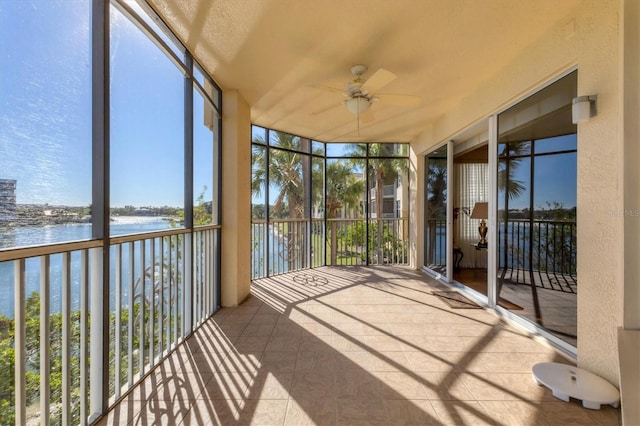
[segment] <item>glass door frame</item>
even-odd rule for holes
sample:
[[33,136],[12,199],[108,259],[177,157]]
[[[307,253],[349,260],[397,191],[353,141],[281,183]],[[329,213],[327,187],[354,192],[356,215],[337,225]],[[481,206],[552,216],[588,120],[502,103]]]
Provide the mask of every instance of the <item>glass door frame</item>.
[[[453,141],[449,140],[431,148],[423,157],[422,164],[424,165],[429,156],[436,151],[446,146],[446,165],[447,169],[446,178],[446,218],[445,222],[446,226],[445,241],[445,271],[444,276],[441,272],[431,269],[426,265],[427,261],[426,240],[423,243],[422,268],[437,279],[446,281],[450,284],[453,280],[453,267],[452,263],[453,259],[453,204],[449,202],[451,192],[453,188],[450,175],[453,165]],[[428,208],[426,200],[427,185],[423,189],[423,235],[426,235],[425,222]],[[424,171],[424,177],[428,176],[428,166]]]

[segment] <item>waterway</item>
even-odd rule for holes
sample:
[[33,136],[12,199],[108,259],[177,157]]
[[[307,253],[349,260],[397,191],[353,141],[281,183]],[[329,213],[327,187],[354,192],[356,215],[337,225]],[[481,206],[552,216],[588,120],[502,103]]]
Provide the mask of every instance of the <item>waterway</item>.
[[[18,227],[0,230],[0,249],[51,244],[74,241],[86,240],[91,238],[91,224],[62,224],[36,227]],[[112,235],[123,235],[169,229],[171,224],[164,218],[154,217],[114,217],[110,226]],[[0,262],[0,314],[13,319],[14,313],[14,262]],[[52,313],[59,312],[61,308],[61,288],[62,255],[51,255],[50,260],[50,309]],[[25,290],[27,297],[32,293],[40,291],[40,262],[38,258],[26,260]],[[71,263],[72,277],[71,281],[72,307],[75,309],[79,308],[79,292],[80,288],[79,266],[81,262],[79,252],[71,255]]]

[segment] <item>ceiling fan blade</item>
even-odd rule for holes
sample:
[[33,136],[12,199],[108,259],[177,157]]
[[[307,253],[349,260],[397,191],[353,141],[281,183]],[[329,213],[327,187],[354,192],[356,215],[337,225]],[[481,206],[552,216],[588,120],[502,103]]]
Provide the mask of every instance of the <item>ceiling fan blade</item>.
[[374,121],[375,120],[375,116],[372,110],[370,109],[360,114],[359,113],[359,117],[363,124],[364,123],[370,123]]
[[339,103],[314,111],[311,112],[311,115],[318,115],[324,113],[342,106],[343,104],[344,103]]
[[377,98],[377,102],[383,104],[401,106],[412,107],[420,105],[422,101],[421,97],[417,96],[410,95],[396,94],[379,94],[375,96]]
[[346,90],[328,86],[316,84],[310,84],[306,86],[308,87],[321,90],[328,92],[344,94]]
[[374,93],[378,90],[385,86],[398,77],[391,72],[382,68],[377,71],[362,85],[361,90],[366,91],[370,94]]

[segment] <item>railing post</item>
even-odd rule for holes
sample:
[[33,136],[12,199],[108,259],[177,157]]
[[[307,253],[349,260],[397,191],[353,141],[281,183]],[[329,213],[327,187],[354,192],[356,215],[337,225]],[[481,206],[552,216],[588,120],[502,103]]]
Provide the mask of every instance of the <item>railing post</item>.
[[[184,285],[184,299],[185,303],[183,311],[183,326],[182,335],[185,336],[189,334],[193,331],[193,296],[194,280],[194,276],[193,271],[198,263],[199,260],[204,254],[196,250],[193,250],[194,242],[198,238],[194,238],[193,233],[186,233],[184,236],[185,246],[184,244],[185,250],[184,257],[186,262],[192,266],[185,268]],[[194,252],[198,258],[194,257]]]
[[15,372],[15,422],[16,426],[22,426],[26,423],[26,333],[25,296],[25,259],[14,260],[14,268],[15,322],[15,336],[14,340],[15,348]]
[[40,354],[40,420],[42,426],[48,426],[50,423],[50,255],[45,255],[40,258]]
[[72,335],[71,330],[71,254],[65,251],[62,255],[62,351],[62,424],[67,425],[71,423],[71,366],[71,345],[70,343]]
[[80,350],[79,350],[80,364],[80,425],[87,425],[88,413],[87,404],[89,389],[87,385],[89,382],[89,378],[87,375],[87,365],[89,361],[89,354],[87,349],[87,345],[89,328],[88,322],[89,298],[88,294],[89,290],[89,286],[88,271],[89,267],[88,254],[87,250],[82,250],[81,255],[80,288]]
[[102,300],[103,278],[103,247],[90,249],[90,259],[91,263],[90,272],[90,313],[90,330],[91,336],[96,336],[90,339],[90,409],[90,422],[102,414],[103,395],[108,393],[108,389],[105,389],[108,384],[103,382],[103,369],[104,365],[108,365],[104,359],[103,342],[101,338],[106,328],[108,329],[109,323],[104,324],[103,317],[103,310],[109,303]]

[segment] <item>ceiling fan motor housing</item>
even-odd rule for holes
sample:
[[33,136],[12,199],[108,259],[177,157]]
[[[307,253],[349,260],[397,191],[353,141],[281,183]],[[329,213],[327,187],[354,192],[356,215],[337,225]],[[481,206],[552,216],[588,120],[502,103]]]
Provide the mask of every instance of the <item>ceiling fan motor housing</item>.
[[351,72],[354,76],[359,77],[366,72],[367,68],[365,65],[361,65],[360,64],[352,66],[351,71]]

